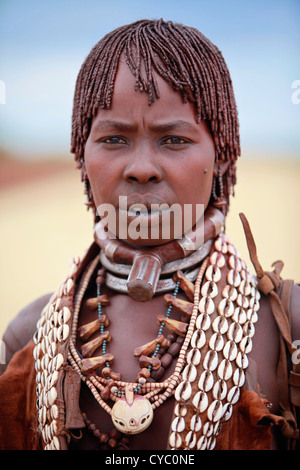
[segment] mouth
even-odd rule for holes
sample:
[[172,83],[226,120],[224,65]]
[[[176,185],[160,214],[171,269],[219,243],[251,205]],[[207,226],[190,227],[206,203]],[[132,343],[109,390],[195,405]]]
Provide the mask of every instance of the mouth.
[[171,208],[167,203],[159,201],[157,197],[152,197],[151,199],[138,197],[138,201],[131,196],[130,198],[124,197],[119,197],[119,203],[118,210],[120,218],[126,218],[128,222],[138,219],[139,224],[153,224],[161,222],[162,218],[169,216],[171,212]]

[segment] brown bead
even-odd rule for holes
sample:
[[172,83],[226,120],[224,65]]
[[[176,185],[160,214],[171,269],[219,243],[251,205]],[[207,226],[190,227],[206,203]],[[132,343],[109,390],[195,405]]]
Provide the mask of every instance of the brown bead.
[[144,368],[139,372],[138,377],[138,378],[143,377],[147,379],[149,376],[150,378],[150,373],[149,369],[145,368]]
[[167,306],[171,303],[171,304],[189,317],[192,315],[194,305],[191,302],[175,297],[171,294],[165,294],[164,296],[164,300]]
[[112,371],[109,367],[104,367],[102,371],[102,377],[105,378],[109,377],[114,380],[118,381],[122,380],[122,375],[123,374]]
[[180,281],[180,286],[182,290],[184,290],[185,293],[189,299],[190,300],[193,302],[194,300],[194,289],[195,289],[194,285],[189,279],[185,277],[182,271],[178,271],[174,274],[173,279],[176,283],[179,279]]
[[102,285],[104,284],[105,278],[105,269],[99,269],[97,273],[96,283]]
[[106,401],[109,399],[110,395],[111,388],[117,383],[110,379],[107,384],[105,388],[102,390],[100,394],[102,399]]
[[167,339],[172,343],[176,340],[177,336],[176,333],[172,332],[169,332],[166,336]]
[[153,358],[142,355],[139,359],[139,363],[141,367],[147,367],[150,365],[151,365],[153,370],[157,370],[160,366],[161,364],[159,359],[155,357],[153,357]]
[[185,339],[184,337],[178,336],[176,340],[176,342],[180,344],[181,345],[182,345]]
[[103,433],[100,438],[100,442],[103,444],[106,444],[109,439],[109,436],[107,434]]
[[153,370],[151,373],[151,377],[156,380],[157,380],[161,379],[165,371],[165,368],[163,367],[161,367],[157,370]]
[[165,369],[169,367],[171,365],[173,358],[173,356],[169,353],[167,353],[163,355],[161,359],[161,364]]
[[159,324],[163,323],[165,327],[183,337],[185,337],[188,328],[188,324],[175,320],[168,318],[163,315],[158,315],[157,319]]
[[113,428],[109,433],[110,438],[116,439],[117,440],[121,438],[122,437],[122,433],[118,430],[115,428]]
[[97,429],[96,429],[93,434],[94,434],[95,437],[100,438],[101,436],[101,432]]
[[97,431],[96,425],[93,423],[91,423],[88,427],[88,429],[94,432],[96,429]]
[[177,341],[173,343],[170,347],[168,351],[168,352],[171,356],[176,357],[178,355],[181,348],[181,343],[180,345]]
[[110,342],[112,338],[108,330],[104,332],[97,337],[91,340],[87,343],[83,345],[82,344],[81,350],[83,357],[91,357],[97,348],[98,348],[102,345],[104,340],[107,342]]
[[116,440],[111,438],[111,439],[108,440],[107,445],[111,448],[115,448],[117,446],[117,442]]

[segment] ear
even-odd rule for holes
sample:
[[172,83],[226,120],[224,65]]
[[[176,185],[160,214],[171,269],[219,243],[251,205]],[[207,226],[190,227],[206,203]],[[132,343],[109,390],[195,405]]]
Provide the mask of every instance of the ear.
[[230,164],[230,161],[220,162],[215,161],[214,166],[214,170],[213,174],[215,178],[218,178],[220,175],[220,173],[222,177],[223,176],[227,170]]

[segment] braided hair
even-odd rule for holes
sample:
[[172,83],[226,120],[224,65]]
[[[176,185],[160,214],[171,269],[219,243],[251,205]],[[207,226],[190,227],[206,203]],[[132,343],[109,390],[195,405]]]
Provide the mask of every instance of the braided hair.
[[84,151],[93,118],[99,109],[107,109],[111,107],[116,74],[121,54],[135,78],[135,89],[147,93],[149,106],[160,97],[155,75],[160,75],[171,87],[182,95],[183,100],[192,102],[195,106],[197,123],[204,119],[208,123],[215,146],[216,160],[226,168],[224,174],[214,179],[214,194],[216,198],[216,183],[222,191],[226,204],[223,210],[227,212],[229,205],[229,196],[236,182],[236,161],[240,153],[240,145],[238,116],[230,74],[220,50],[195,28],[160,20],[141,20],[118,28],[104,36],[92,49],[82,65],[77,78],[74,97],[72,120],[71,148],[86,183],[86,192],[92,201],[91,189],[85,175],[84,162]]

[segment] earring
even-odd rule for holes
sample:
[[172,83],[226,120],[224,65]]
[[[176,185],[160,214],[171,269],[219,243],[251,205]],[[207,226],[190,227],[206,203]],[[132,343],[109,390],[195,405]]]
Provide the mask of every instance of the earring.
[[[214,177],[213,180],[212,192],[213,200],[213,206],[219,209],[222,209],[227,203],[224,197],[223,182],[222,176],[222,172],[220,168],[218,168],[218,170],[217,177]],[[218,182],[218,189],[219,195],[217,195],[216,187]]]
[[85,203],[88,211],[90,208],[94,209],[95,207],[94,200],[93,202],[93,197],[89,180],[87,175],[85,165],[83,161],[81,167],[82,180],[84,184],[84,192],[87,197],[87,201]]

